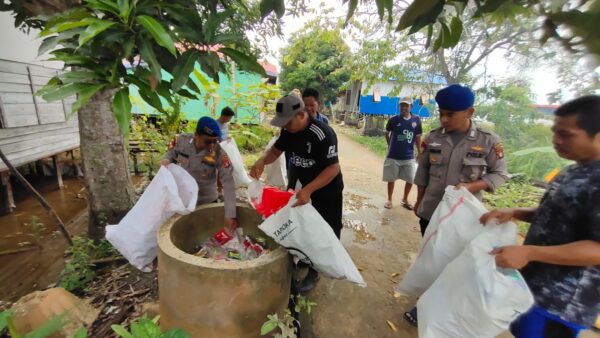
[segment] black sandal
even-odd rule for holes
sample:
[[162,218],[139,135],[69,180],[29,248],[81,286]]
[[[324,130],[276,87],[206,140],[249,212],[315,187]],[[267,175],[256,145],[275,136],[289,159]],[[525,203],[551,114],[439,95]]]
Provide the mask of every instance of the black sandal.
[[412,316],[414,315],[409,311],[407,312],[405,312],[403,316],[404,320],[408,322],[411,325],[415,327],[418,327],[418,319]]

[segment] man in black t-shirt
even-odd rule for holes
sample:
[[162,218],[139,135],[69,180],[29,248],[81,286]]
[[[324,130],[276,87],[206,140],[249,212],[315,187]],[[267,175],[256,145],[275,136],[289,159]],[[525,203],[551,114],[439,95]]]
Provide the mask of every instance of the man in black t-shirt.
[[[282,128],[281,135],[274,145],[253,165],[250,171],[251,176],[258,179],[261,175],[265,165],[274,162],[284,151],[290,154],[290,164],[294,172],[294,179],[300,182],[302,187],[296,194],[297,201],[294,206],[302,205],[311,202],[314,207],[331,227],[339,239],[342,227],[343,181],[338,159],[337,138],[335,132],[325,124],[310,117],[306,111],[302,99],[294,95],[286,95],[279,100],[276,107],[276,117],[271,121],[272,125]],[[313,288],[319,278],[317,272],[311,268],[307,276],[298,288],[300,292],[306,292]],[[296,186],[296,182],[290,182],[289,186]]]

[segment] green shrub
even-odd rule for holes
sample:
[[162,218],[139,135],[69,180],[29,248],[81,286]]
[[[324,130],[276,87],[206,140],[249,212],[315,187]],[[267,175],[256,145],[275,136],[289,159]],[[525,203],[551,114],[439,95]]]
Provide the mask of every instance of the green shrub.
[[[537,207],[544,193],[544,189],[534,186],[531,181],[524,176],[519,176],[511,179],[494,191],[494,193],[484,193],[484,204],[490,209],[497,209],[521,207]],[[519,228],[519,232],[524,236],[529,228],[529,223],[523,222],[518,222]]]
[[111,327],[117,335],[123,338],[187,338],[191,336],[188,333],[181,329],[175,328],[163,333],[158,324],[159,317],[158,316],[152,320],[144,316],[131,323],[129,331],[121,325],[112,325]]
[[90,239],[80,237],[76,237],[72,239],[74,244],[65,251],[70,256],[64,269],[61,274],[59,285],[67,290],[72,292],[85,290],[86,285],[95,278],[96,272],[94,269],[94,261],[102,258],[119,255],[118,253],[107,240],[100,240],[96,242]]
[[249,125],[231,124],[229,132],[230,136],[235,139],[237,145],[241,153],[262,152],[266,147],[268,143],[274,135],[275,133],[274,129],[265,127],[261,125]]
[[376,154],[384,158],[387,154],[387,149],[388,147],[384,136],[366,136],[360,135],[359,129],[342,127],[343,128],[337,128],[336,131],[343,133],[351,137],[355,141],[363,145]]

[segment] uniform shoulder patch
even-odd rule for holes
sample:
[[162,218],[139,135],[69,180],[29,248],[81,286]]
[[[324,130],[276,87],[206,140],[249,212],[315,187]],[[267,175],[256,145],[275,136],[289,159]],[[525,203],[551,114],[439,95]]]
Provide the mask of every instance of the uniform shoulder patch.
[[504,158],[504,149],[502,143],[498,143],[494,146],[493,150],[494,149],[496,156],[497,159],[501,159]]
[[177,137],[173,137],[168,144],[168,150],[171,150],[175,148],[177,144]]
[[231,167],[231,162],[227,154],[221,156],[221,161],[222,167],[227,168]]

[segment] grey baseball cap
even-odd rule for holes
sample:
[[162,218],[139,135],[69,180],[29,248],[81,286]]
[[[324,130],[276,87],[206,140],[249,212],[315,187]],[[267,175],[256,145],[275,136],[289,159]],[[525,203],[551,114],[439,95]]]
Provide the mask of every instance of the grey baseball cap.
[[291,94],[283,97],[277,102],[276,107],[276,116],[271,121],[271,125],[278,127],[284,127],[296,114],[304,109],[304,104],[303,100],[299,97],[295,95]]

